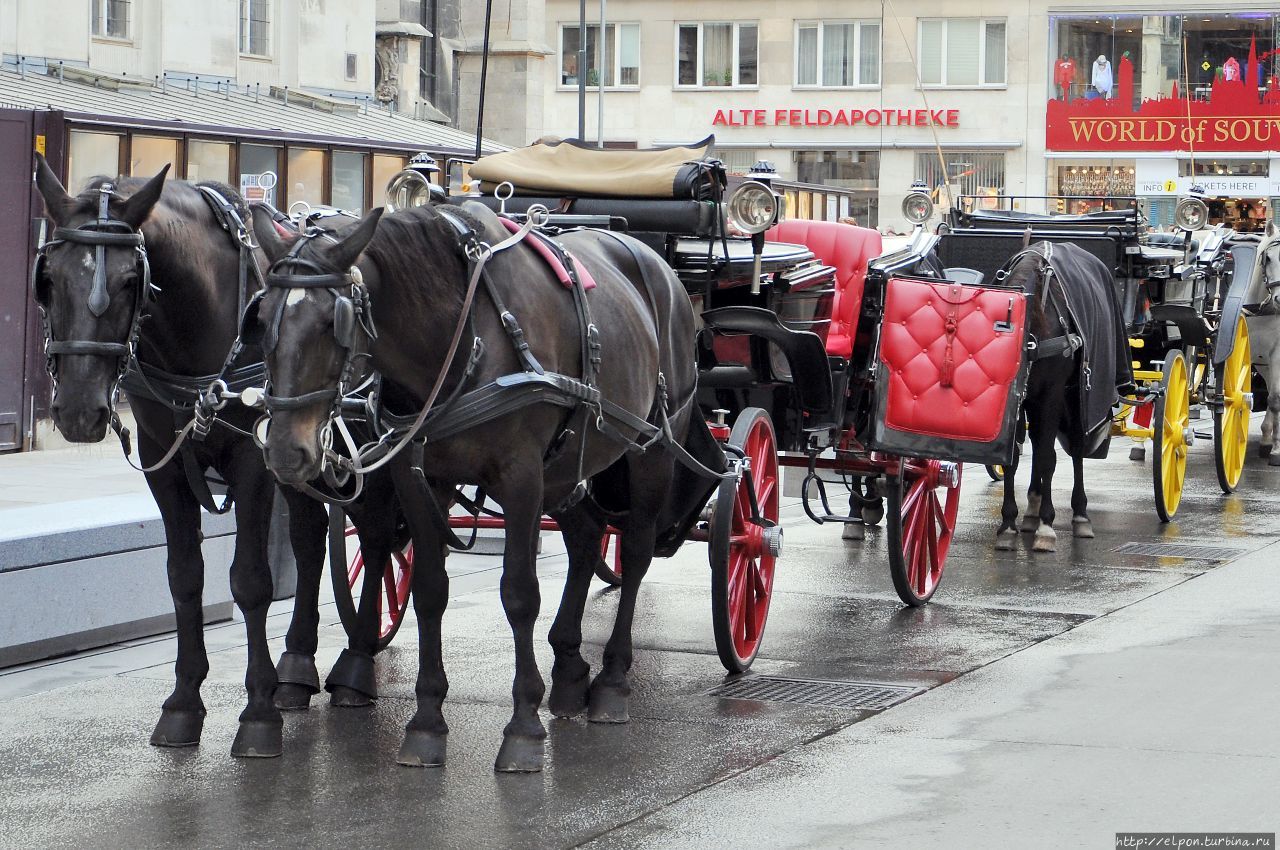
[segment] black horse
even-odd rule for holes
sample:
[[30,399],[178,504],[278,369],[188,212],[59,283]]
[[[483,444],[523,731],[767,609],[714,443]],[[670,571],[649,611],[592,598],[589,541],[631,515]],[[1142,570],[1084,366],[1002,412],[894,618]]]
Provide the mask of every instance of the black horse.
[[1032,458],[1027,511],[1020,529],[1034,534],[1033,551],[1052,552],[1056,545],[1052,483],[1057,461],[1056,444],[1060,439],[1073,462],[1072,526],[1075,537],[1092,538],[1083,474],[1083,459],[1104,452],[1111,419],[1110,410],[1119,397],[1119,388],[1132,384],[1123,320],[1113,289],[1113,276],[1103,262],[1074,244],[1041,242],[1031,245],[1010,261],[1004,284],[1022,288],[1028,293],[1029,323],[1035,344],[1023,405],[1025,418],[1019,429],[1017,454],[1004,476],[1003,522],[997,534],[997,550],[1013,549],[1017,539],[1017,506],[1014,484],[1023,435],[1030,431]]
[[[569,552],[569,575],[550,639],[555,652],[550,708],[559,717],[587,711],[593,722],[626,722],[632,620],[639,586],[660,538],[681,522],[673,517],[674,452],[671,443],[694,444],[705,427],[693,400],[696,386],[693,314],[682,285],[656,254],[630,238],[589,231],[563,234],[562,243],[599,284],[585,295],[590,318],[581,324],[573,296],[534,252],[519,245],[491,256],[483,273],[489,278],[467,313],[463,305],[476,261],[509,236],[491,212],[475,203],[458,210],[421,207],[382,216],[376,211],[345,239],[309,238],[295,244],[279,238],[265,214],[255,210],[255,230],[273,265],[273,280],[259,309],[272,392],[291,401],[276,404],[266,444],[267,462],[282,482],[304,481],[320,473],[322,442],[346,360],[334,333],[349,326],[349,298],[366,304],[372,365],[422,405],[437,391],[448,401],[456,390],[488,386],[501,378],[544,371],[580,379],[591,368],[601,397],[633,417],[628,421],[600,415],[601,408],[538,402],[444,431],[444,420],[427,420],[420,456],[411,464],[407,450],[392,462],[393,476],[415,540],[414,602],[420,634],[417,704],[397,760],[403,765],[443,765],[447,728],[441,709],[448,688],[442,660],[441,621],[448,595],[440,511],[457,483],[480,485],[504,509],[506,532],[501,597],[515,641],[514,709],[494,769],[531,772],[542,768],[545,730],[537,712],[545,689],[533,652],[533,626],[541,604],[534,560],[541,515],[547,510],[559,521]],[[616,621],[600,673],[589,683],[589,666],[580,655],[582,613],[606,524],[605,507],[622,530],[623,583]],[[659,440],[640,453],[604,431],[616,431],[633,440],[646,431],[643,420],[664,425],[671,442]],[[459,356],[450,360],[448,350],[456,328],[463,328]]]
[[[124,371],[136,354],[136,369],[126,378],[126,393],[138,427],[138,451],[162,517],[168,552],[168,577],[175,608],[178,637],[175,690],[166,701],[150,742],[160,747],[198,745],[206,712],[198,691],[208,671],[202,620],[203,565],[197,478],[215,469],[234,496],[237,535],[231,573],[232,593],[245,618],[248,637],[247,705],[231,753],[238,756],[274,756],[283,750],[280,708],[305,708],[319,685],[314,663],[327,520],[321,504],[289,489],[290,537],[299,571],[297,598],[278,678],[267,648],[265,621],[273,589],[267,559],[267,537],[275,485],[250,434],[260,412],[228,399],[204,439],[187,439],[170,459],[177,435],[192,422],[192,403],[227,365],[237,371],[262,359],[252,348],[230,365],[226,359],[237,337],[241,304],[257,275],[242,266],[244,258],[264,269],[261,253],[226,232],[202,186],[208,186],[247,218],[243,203],[228,186],[166,181],[167,167],[150,180],[95,178],[77,198],[69,195],[42,157],[37,156],[36,182],[56,231],[41,253],[33,279],[34,294],[46,317],[55,387],[52,414],[57,428],[72,442],[100,442],[113,418],[116,392]],[[337,704],[361,704],[367,697],[352,686],[370,679],[364,661],[376,648],[377,622],[372,603],[362,607],[360,634],[332,686]],[[359,525],[369,563],[382,563],[391,549],[391,534],[378,514]],[[371,492],[391,487],[387,479],[369,484]]]

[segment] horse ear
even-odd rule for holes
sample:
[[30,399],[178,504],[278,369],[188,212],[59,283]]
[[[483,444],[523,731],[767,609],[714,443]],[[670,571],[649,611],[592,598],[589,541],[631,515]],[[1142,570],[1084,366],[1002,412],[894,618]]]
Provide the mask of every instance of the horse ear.
[[276,225],[271,209],[261,204],[255,203],[250,206],[253,230],[258,242],[269,262],[273,264],[288,253],[291,246],[292,240],[287,241],[283,239]]
[[329,251],[327,258],[336,268],[344,270],[353,265],[373,237],[378,223],[385,209],[379,207],[370,212],[340,243]]
[[65,223],[75,208],[76,202],[66,191],[63,185],[51,168],[43,155],[36,152],[36,161],[35,183],[44,201],[47,213],[54,223],[60,226]]
[[1269,237],[1274,236],[1278,231],[1277,226],[1274,220],[1272,220],[1267,222],[1266,227],[1266,235]]
[[149,215],[153,207],[159,200],[170,165],[166,164],[159,173],[149,180],[141,189],[134,193],[124,202],[121,212],[121,219],[135,229],[139,228]]

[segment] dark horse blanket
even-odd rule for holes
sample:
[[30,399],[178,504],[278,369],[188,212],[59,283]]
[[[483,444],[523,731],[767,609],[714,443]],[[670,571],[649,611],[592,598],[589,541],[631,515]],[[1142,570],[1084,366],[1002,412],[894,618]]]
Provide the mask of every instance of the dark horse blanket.
[[1082,248],[1070,243],[1043,243],[1032,247],[1045,254],[1059,285],[1050,285],[1048,297],[1070,325],[1069,331],[1082,339],[1077,355],[1080,366],[1075,383],[1067,389],[1077,402],[1067,406],[1067,418],[1063,431],[1069,453],[1091,457],[1105,457],[1113,409],[1119,398],[1119,388],[1132,385],[1133,379],[1126,331],[1111,271],[1103,262]]

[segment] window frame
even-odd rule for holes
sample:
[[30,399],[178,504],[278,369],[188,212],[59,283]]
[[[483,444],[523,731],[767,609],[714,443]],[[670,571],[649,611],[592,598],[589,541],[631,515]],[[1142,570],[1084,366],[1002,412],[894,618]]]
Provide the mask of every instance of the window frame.
[[252,38],[252,13],[254,0],[239,0],[238,9],[237,44],[239,57],[258,59],[271,59],[273,55],[274,27],[275,11],[273,0],[265,0],[265,6],[267,10],[265,46],[265,52],[254,52]]
[[[881,89],[883,84],[883,25],[881,19],[873,18],[833,18],[831,19],[799,19],[794,22],[793,37],[793,69],[792,88],[805,91],[826,90],[842,91],[851,90],[865,90],[872,91]],[[858,82],[850,85],[829,85],[821,81],[823,61],[823,30],[827,24],[843,25],[852,24],[857,25],[857,36],[855,40],[855,51],[853,64],[860,79],[861,75],[862,27],[867,24],[874,24],[877,28],[877,82],[873,83]],[[819,81],[813,84],[801,83],[799,79],[800,63],[800,30],[813,27],[817,27],[817,76]]]
[[[760,20],[735,21],[710,20],[708,21],[674,21],[673,38],[673,89],[688,91],[759,90],[760,85]],[[679,82],[680,48],[680,32],[682,27],[697,27],[696,49],[697,53],[697,79],[705,80],[704,57],[704,28],[708,25],[727,25],[732,27],[733,82],[727,85],[709,86],[701,82],[694,84],[683,84]],[[743,26],[753,26],[756,32],[756,83],[744,84],[740,83],[741,67],[741,54],[740,31]]]
[[[953,16],[949,17],[917,17],[917,40],[916,69],[918,89],[933,89],[974,90],[978,89],[999,90],[1008,88],[1008,17],[986,17]],[[951,20],[977,20],[981,34],[978,47],[977,67],[979,82],[972,84],[953,84],[946,82],[947,62],[947,54],[950,42],[950,24]],[[924,53],[923,30],[925,22],[941,22],[944,27],[942,43],[943,51],[940,66],[943,81],[937,83],[924,81],[921,69],[921,58]],[[1005,26],[1005,52],[1002,63],[1004,80],[998,83],[985,82],[987,52],[987,27],[988,23],[999,23]]]
[[[128,12],[125,19],[124,35],[115,35],[108,32],[108,23],[111,19],[109,13],[111,6],[112,0],[96,0],[90,3],[90,31],[92,39],[120,43],[132,43],[134,33],[133,22],[134,0],[123,0]],[[95,15],[95,4],[98,8]]]
[[[621,27],[635,27],[638,63],[636,67],[637,73],[637,82],[625,84],[619,82],[622,70],[621,59],[622,51],[616,42],[613,51],[613,74],[614,84],[604,86],[604,91],[638,91],[642,87],[643,39],[641,21],[607,21],[605,25],[606,34],[609,28],[614,28],[615,40],[620,39]],[[564,33],[567,28],[579,29],[579,22],[559,22],[558,31],[556,77],[556,88],[561,91],[577,91],[578,83],[568,84],[562,82],[565,54],[564,47]],[[586,29],[600,28],[600,22],[587,22]],[[588,90],[599,90],[600,85],[587,82]],[[579,52],[575,51],[571,55],[577,56]],[[607,48],[604,55],[608,55]]]

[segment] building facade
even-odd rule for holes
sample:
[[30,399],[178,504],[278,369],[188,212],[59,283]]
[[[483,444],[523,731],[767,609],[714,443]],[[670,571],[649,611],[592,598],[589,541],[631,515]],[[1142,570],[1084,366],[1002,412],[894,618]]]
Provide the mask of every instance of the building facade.
[[[1092,203],[1083,199],[1045,200],[1044,195],[1139,195],[1155,224],[1171,216],[1173,198],[1195,181],[1207,189],[1214,218],[1246,231],[1262,225],[1280,192],[1280,13],[1273,7],[1242,8],[1174,1],[1161,6],[1053,4],[1037,0],[1016,8],[990,0],[941,0],[926,8],[878,0],[848,0],[837,7],[812,0],[702,0],[617,0],[589,3],[587,31],[581,32],[577,1],[547,0],[545,37],[554,50],[554,72],[545,79],[544,133],[577,135],[580,47],[585,40],[586,138],[612,145],[660,145],[716,136],[718,155],[735,171],[766,158],[788,179],[843,188],[854,196],[853,215],[862,223],[903,230],[898,204],[913,182],[921,179],[945,202],[947,194],[975,196],[973,202],[1047,212],[1088,210]],[[608,13],[601,40],[600,6]]]

